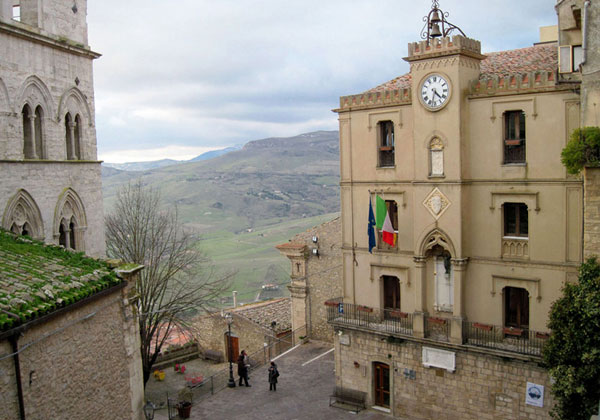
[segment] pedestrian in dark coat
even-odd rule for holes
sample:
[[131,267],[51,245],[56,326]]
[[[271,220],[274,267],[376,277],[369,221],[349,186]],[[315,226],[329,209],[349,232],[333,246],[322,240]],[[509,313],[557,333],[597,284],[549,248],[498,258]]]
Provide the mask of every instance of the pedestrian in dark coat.
[[276,391],[276,385],[278,381],[279,373],[277,367],[277,365],[272,361],[268,370],[268,378],[270,386],[270,390]]
[[242,379],[245,383],[245,387],[250,387],[248,380],[248,375],[249,359],[244,349],[242,351],[237,360],[238,368],[239,382],[239,386],[242,386]]

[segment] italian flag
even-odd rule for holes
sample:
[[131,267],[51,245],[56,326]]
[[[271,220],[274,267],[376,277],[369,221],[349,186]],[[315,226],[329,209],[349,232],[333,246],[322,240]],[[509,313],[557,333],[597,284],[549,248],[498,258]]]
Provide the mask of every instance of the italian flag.
[[382,240],[391,246],[395,245],[397,236],[394,230],[387,208],[385,201],[380,197],[376,195],[376,226],[378,230],[381,230],[382,234]]

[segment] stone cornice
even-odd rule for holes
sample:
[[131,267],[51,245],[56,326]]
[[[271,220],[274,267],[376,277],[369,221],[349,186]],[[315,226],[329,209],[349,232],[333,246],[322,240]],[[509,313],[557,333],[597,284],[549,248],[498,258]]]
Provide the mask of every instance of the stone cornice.
[[306,258],[308,249],[305,244],[295,243],[290,242],[286,243],[275,246],[282,254],[291,259],[294,258]]
[[502,76],[493,75],[476,80],[471,83],[468,95],[469,98],[488,97],[510,95],[572,90],[579,89],[579,85],[575,83],[557,83],[557,78],[555,72],[543,71],[513,74]]
[[0,159],[0,163],[6,163],[29,164],[46,164],[50,163],[54,164],[58,163],[71,164],[100,164],[104,161],[86,160],[57,160],[37,159],[33,159],[29,160],[29,159],[22,160]]
[[101,54],[95,52],[83,45],[71,40],[42,33],[42,31],[17,22],[8,23],[5,21],[0,20],[0,33],[5,33],[50,47],[61,50],[68,53],[86,57],[92,59],[100,58]]
[[354,95],[344,96],[340,98],[340,108],[332,110],[335,112],[342,112],[354,110],[403,105],[410,105],[412,102],[411,89],[407,88],[403,89],[398,89],[375,92],[370,92]]
[[403,58],[406,61],[411,62],[434,58],[442,57],[450,55],[462,55],[474,58],[482,61],[486,56],[481,54],[481,46],[479,41],[462,36],[456,35],[451,38],[447,37],[425,41],[413,42],[408,44],[408,57]]

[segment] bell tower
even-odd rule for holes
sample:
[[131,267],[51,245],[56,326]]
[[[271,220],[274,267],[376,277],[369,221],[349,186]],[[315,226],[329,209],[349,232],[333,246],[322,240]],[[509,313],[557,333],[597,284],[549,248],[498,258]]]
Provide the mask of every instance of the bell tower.
[[3,48],[0,63],[0,176],[3,180],[0,186],[0,220],[2,228],[20,235],[25,235],[93,256],[105,256],[103,209],[101,185],[101,163],[97,159],[93,75],[93,60],[99,57],[88,45],[86,14],[87,0],[0,0],[0,44]]
[[[439,247],[428,248],[417,252],[416,304],[417,318],[427,305],[422,301],[427,294],[426,284],[430,283],[430,276],[435,278],[436,292],[434,308],[449,308],[452,313],[451,340],[458,343],[462,338],[462,322],[464,318],[464,286],[468,258],[464,255],[462,247],[469,199],[469,191],[462,181],[469,178],[468,160],[469,122],[467,94],[471,82],[478,79],[480,74],[480,63],[485,57],[481,52],[480,42],[466,37],[462,30],[447,20],[449,14],[442,11],[437,0],[433,0],[432,9],[424,19],[426,23],[421,33],[422,41],[408,44],[408,55],[405,59],[410,65],[413,121],[415,200],[418,205],[413,225],[439,233],[441,243],[454,245],[446,247],[443,254],[438,255]],[[439,276],[445,271],[448,275],[448,282],[453,286],[438,290]],[[416,231],[412,233],[416,239],[421,233]]]

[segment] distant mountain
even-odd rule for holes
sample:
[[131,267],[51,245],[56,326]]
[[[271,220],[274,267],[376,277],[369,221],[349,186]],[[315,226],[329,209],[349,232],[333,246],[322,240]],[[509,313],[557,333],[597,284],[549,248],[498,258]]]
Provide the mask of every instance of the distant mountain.
[[230,152],[233,151],[239,150],[244,146],[240,145],[235,145],[237,146],[228,147],[224,149],[217,150],[206,152],[188,161],[189,162],[201,161],[214,158]]
[[250,141],[240,150],[235,150],[207,160],[187,162],[139,172],[124,171],[119,173],[103,173],[103,189],[106,210],[110,211],[117,189],[130,181],[141,177],[145,184],[160,189],[165,202],[177,204],[182,221],[203,231],[224,229],[234,232],[278,223],[284,221],[339,211],[339,135],[337,131],[319,131],[286,138],[272,138]]
[[222,149],[206,152],[189,160],[181,160],[164,159],[155,161],[137,162],[115,163],[103,162],[103,167],[109,167],[124,171],[142,171],[159,168],[176,164],[190,162],[207,160],[236,150],[240,150],[243,146],[237,145]]
[[162,159],[162,160],[142,162],[111,163],[107,162],[103,162],[103,166],[109,167],[124,171],[141,171],[163,167],[172,165],[182,162],[177,160],[167,159]]

